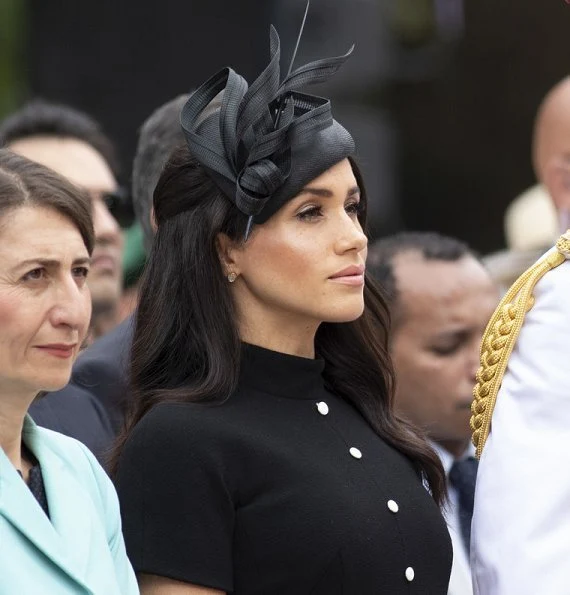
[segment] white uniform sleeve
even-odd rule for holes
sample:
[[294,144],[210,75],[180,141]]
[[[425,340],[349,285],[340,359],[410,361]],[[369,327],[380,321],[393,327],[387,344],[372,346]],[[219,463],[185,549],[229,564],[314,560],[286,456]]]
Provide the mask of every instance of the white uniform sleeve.
[[570,593],[570,261],[566,261],[540,279],[535,289],[535,304],[527,314],[502,382],[492,419],[491,432],[484,447],[478,473],[473,521],[471,557],[475,595],[561,595]]

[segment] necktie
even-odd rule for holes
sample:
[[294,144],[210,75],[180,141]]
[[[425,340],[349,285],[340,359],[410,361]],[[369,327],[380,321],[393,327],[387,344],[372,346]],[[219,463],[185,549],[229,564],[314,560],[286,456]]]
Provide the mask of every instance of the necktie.
[[461,461],[457,461],[453,464],[449,473],[449,480],[451,484],[455,489],[458,495],[460,528],[465,547],[469,554],[470,548],[471,523],[473,512],[475,487],[478,462],[475,458],[470,457]]

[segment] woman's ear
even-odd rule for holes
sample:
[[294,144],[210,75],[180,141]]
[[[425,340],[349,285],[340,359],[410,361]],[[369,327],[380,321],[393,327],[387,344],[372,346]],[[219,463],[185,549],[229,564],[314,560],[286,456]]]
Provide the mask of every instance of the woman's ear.
[[223,272],[226,276],[233,273],[237,276],[240,274],[238,261],[239,261],[238,255],[239,249],[236,243],[223,233],[219,233],[216,238],[216,246]]

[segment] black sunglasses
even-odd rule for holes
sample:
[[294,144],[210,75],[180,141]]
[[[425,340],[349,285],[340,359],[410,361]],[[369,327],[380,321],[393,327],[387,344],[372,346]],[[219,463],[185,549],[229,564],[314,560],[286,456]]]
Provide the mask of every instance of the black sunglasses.
[[126,188],[119,188],[115,191],[102,194],[102,199],[110,212],[122,228],[127,228],[131,226],[135,219],[135,215],[131,196]]

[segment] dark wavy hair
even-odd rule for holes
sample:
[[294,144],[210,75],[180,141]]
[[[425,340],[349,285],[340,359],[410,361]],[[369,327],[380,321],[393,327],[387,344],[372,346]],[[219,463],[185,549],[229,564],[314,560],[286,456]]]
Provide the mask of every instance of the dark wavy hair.
[[[185,402],[213,402],[225,400],[236,390],[239,376],[241,350],[234,303],[218,254],[216,243],[218,234],[223,233],[235,240],[244,236],[247,219],[221,192],[184,146],[174,152],[165,168],[154,193],[154,210],[158,229],[143,278],[131,356],[132,400],[125,428],[119,437],[111,459],[111,473],[116,472],[121,450],[134,427],[156,404],[166,401]],[[428,480],[435,500],[441,504],[445,494],[444,472],[437,456],[417,430],[396,416],[393,410],[394,375],[388,348],[389,315],[381,289],[367,276],[364,289],[365,309],[360,319],[347,323],[321,323],[315,339],[315,352],[325,360],[324,376],[327,388],[353,404],[381,438],[408,457]],[[365,205],[360,220],[365,225],[366,195],[360,171],[355,163],[350,161]]]

